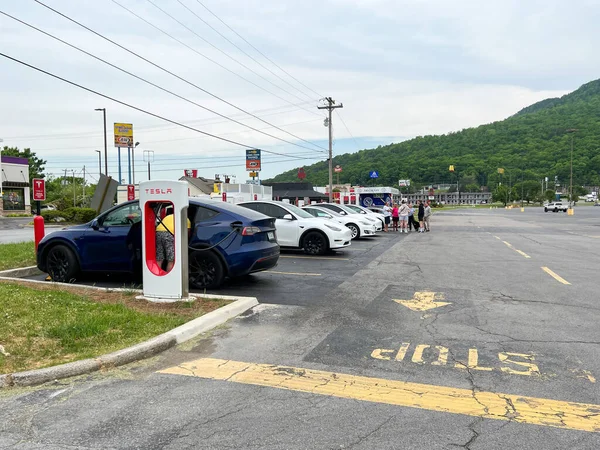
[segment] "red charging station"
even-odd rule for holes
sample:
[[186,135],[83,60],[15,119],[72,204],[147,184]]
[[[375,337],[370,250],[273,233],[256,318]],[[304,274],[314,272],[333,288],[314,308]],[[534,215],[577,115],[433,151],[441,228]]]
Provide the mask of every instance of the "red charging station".
[[[189,202],[188,195],[188,186],[186,182],[166,180],[152,180],[140,183],[139,191],[140,205],[142,216],[143,298],[157,302],[171,302],[189,299],[188,274],[188,231],[187,227]],[[169,241],[168,246],[173,245],[174,253],[172,268],[168,267],[168,257],[160,261],[157,257],[161,252],[165,253],[165,240]]]

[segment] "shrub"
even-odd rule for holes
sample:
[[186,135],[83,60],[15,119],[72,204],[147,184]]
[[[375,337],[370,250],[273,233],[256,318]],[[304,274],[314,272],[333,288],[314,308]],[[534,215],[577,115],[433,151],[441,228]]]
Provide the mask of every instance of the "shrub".
[[95,218],[97,214],[96,210],[89,208],[84,208],[72,207],[67,209],[63,212],[65,219],[70,222],[79,223],[86,223],[90,221]]
[[58,222],[62,221],[67,220],[67,219],[64,212],[56,210],[45,210],[40,213],[46,222]]

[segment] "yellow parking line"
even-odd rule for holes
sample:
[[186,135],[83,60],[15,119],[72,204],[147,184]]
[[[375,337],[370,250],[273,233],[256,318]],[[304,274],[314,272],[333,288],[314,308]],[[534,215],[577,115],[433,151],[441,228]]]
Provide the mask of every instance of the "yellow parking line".
[[160,371],[163,374],[180,375],[269,387],[357,400],[457,414],[461,414],[489,419],[506,420],[528,424],[592,432],[600,432],[600,405],[564,401],[441,386],[360,376],[302,368],[251,363],[209,358],[203,358]]
[[351,259],[349,258],[330,257],[310,256],[305,256],[285,255],[280,255],[280,258],[290,258],[305,259],[309,259],[314,260],[312,259],[329,260],[338,260],[347,261]]
[[561,283],[567,285],[571,285],[571,283],[570,283],[547,267],[541,267],[541,269],[547,273]]
[[510,248],[520,254],[526,258],[531,258],[531,257],[522,251],[515,248],[514,247],[514,246],[506,241],[501,241],[505,244]]
[[313,273],[305,273],[289,272],[273,271],[269,270],[264,272],[267,273],[280,274],[287,275],[291,275],[310,276],[321,276],[321,274]]
[[501,238],[497,236],[494,236],[496,239],[501,240]]

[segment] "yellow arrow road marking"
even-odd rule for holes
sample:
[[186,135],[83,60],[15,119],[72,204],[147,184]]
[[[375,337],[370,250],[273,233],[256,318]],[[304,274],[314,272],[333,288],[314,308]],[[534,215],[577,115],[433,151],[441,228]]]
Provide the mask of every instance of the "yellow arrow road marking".
[[443,300],[444,298],[443,294],[434,292],[429,292],[415,292],[412,300],[404,300],[394,299],[394,303],[395,302],[404,306],[414,311],[425,311],[450,304],[452,302],[434,301],[437,300]]
[[555,279],[561,283],[567,285],[571,285],[571,283],[570,283],[560,276],[547,267],[541,267],[543,271],[547,273]]
[[600,432],[600,405],[589,404],[464,389],[352,375],[302,368],[242,362],[208,358],[203,358],[160,371],[163,374],[180,375],[269,387],[316,394],[443,412],[500,420],[508,420],[528,424],[592,432]]

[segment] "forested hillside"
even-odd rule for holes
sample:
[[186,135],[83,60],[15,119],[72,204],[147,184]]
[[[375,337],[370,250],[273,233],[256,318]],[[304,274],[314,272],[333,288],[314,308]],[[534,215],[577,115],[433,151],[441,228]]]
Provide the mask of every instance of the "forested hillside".
[[[570,173],[571,134],[566,131],[570,129],[579,129],[574,135],[574,153],[573,162],[574,184],[587,184],[600,185],[600,80],[596,80],[561,98],[548,99],[529,106],[505,120],[439,136],[422,136],[403,142],[334,157],[334,165],[341,165],[340,183],[351,183],[355,185],[365,185],[373,182],[369,178],[369,171],[376,170],[380,176],[376,183],[380,185],[397,185],[398,179],[410,179],[416,184],[442,182],[455,182],[457,171],[462,185],[496,186],[499,177],[497,168],[505,168],[504,178],[511,176],[515,180],[540,180],[546,176],[553,181],[556,175],[561,184],[568,184]],[[309,166],[305,166],[306,180],[316,185],[325,185],[328,179],[327,162],[323,161]],[[296,169],[279,175],[268,181],[298,181]],[[454,164],[456,171],[453,175],[447,168]]]

